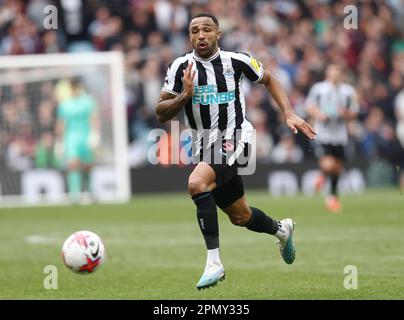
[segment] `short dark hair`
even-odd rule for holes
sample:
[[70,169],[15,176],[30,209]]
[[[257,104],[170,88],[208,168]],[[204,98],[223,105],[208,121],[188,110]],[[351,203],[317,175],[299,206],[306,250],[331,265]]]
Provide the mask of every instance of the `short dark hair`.
[[199,13],[191,17],[190,22],[189,20],[189,25],[193,19],[201,17],[207,17],[211,18],[217,27],[219,28],[219,23],[217,17],[212,14],[205,12],[201,13]]

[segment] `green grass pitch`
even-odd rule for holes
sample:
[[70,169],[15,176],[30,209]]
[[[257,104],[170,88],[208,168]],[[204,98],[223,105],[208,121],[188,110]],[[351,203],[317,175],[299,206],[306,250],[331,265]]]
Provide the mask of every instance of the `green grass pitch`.
[[[366,191],[363,195],[347,195],[342,197],[343,212],[338,215],[327,213],[323,207],[323,199],[319,197],[274,198],[263,192],[247,192],[249,204],[260,208],[275,218],[292,217],[296,222],[295,238],[297,250],[296,262],[287,266],[281,258],[274,237],[249,231],[232,225],[223,212],[219,211],[222,261],[226,270],[226,280],[215,287],[200,291],[196,290],[195,286],[203,270],[206,258],[203,240],[196,221],[194,205],[186,194],[136,196],[130,203],[123,205],[99,205],[83,206],[0,209],[0,299],[244,299],[404,299],[404,196],[397,190]],[[60,250],[65,237],[77,230],[92,230],[103,238],[108,255],[105,263],[95,274],[83,275],[74,274],[64,266],[60,256]],[[55,265],[58,270],[58,290],[44,290],[43,283],[46,276],[43,272],[45,265]],[[347,264],[356,266],[358,273],[358,289],[344,289],[344,268]]]

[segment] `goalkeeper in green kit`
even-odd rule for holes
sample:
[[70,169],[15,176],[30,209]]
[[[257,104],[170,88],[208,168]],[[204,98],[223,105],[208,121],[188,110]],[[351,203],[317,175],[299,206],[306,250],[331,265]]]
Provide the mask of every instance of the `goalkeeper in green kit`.
[[58,137],[63,140],[63,158],[67,171],[67,183],[69,198],[71,202],[79,202],[85,188],[91,194],[90,172],[94,161],[94,151],[97,147],[100,139],[98,118],[96,110],[96,104],[94,98],[84,90],[80,79],[75,78],[70,81],[71,95],[59,103],[57,113],[57,124],[56,129]]

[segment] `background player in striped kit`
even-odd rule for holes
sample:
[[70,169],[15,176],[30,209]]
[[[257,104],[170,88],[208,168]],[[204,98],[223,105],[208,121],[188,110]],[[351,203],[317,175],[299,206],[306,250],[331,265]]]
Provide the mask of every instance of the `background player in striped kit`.
[[[315,131],[309,124],[295,114],[290,105],[285,92],[275,78],[256,60],[247,54],[223,51],[218,48],[220,33],[217,18],[210,14],[204,13],[191,18],[189,29],[190,37],[194,50],[175,60],[169,67],[156,112],[159,121],[164,122],[174,118],[184,107],[187,125],[193,130],[193,156],[200,160],[189,177],[188,186],[189,192],[196,205],[198,222],[208,250],[205,270],[197,285],[198,289],[209,287],[224,279],[224,268],[219,257],[219,233],[216,204],[229,216],[232,223],[256,232],[263,232],[277,236],[281,254],[286,263],[293,263],[295,256],[295,247],[293,241],[294,222],[289,218],[278,221],[268,216],[261,210],[248,205],[244,193],[243,183],[238,171],[238,156],[247,153],[252,139],[253,130],[252,126],[245,117],[245,105],[243,93],[240,89],[241,79],[246,76],[249,80],[265,85],[282,110],[287,126],[296,134],[299,130],[311,139],[315,138]],[[206,153],[213,149],[214,154],[224,154],[224,163],[213,163]]]
[[329,178],[331,186],[330,194],[326,196],[326,208],[331,212],[337,213],[342,209],[338,197],[338,182],[344,166],[344,147],[348,142],[348,134],[346,124],[347,121],[355,119],[359,108],[355,90],[350,84],[342,82],[342,68],[338,65],[332,64],[327,67],[325,81],[314,84],[310,91],[306,101],[307,114],[314,120],[314,126],[318,133],[319,153],[319,165],[321,173],[317,178],[315,184],[318,192],[325,186],[325,177]]

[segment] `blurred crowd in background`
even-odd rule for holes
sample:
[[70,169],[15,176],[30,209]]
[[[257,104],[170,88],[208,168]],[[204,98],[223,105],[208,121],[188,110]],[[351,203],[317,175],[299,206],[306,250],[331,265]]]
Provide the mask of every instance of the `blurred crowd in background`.
[[[210,12],[218,17],[222,34],[219,46],[224,50],[249,52],[262,62],[280,81],[286,90],[293,107],[299,115],[304,116],[304,101],[313,83],[324,80],[324,70],[329,63],[338,63],[345,68],[346,80],[357,89],[360,111],[358,119],[349,123],[350,142],[346,149],[348,161],[362,157],[370,160],[378,167],[382,166],[393,175],[394,171],[404,167],[404,0],[368,1],[297,0],[267,1],[233,0],[210,1],[206,0],[133,0],[129,1],[73,0],[0,0],[0,54],[5,55],[70,52],[121,50],[125,56],[126,96],[131,163],[135,167],[146,162],[148,144],[147,136],[151,128],[169,128],[169,124],[165,125],[158,123],[155,116],[155,108],[168,65],[177,57],[192,49],[188,39],[188,23],[191,16],[200,12]],[[315,156],[314,146],[301,135],[294,136],[284,127],[277,111],[277,106],[262,86],[244,82],[247,107],[247,117],[257,130],[257,161],[263,163],[296,163]],[[44,14],[43,7],[53,3],[58,9],[58,30],[45,30],[43,24]],[[347,5],[354,5],[359,11],[358,29],[346,29],[343,22],[349,12],[343,12]],[[2,120],[10,108],[1,107]]]

